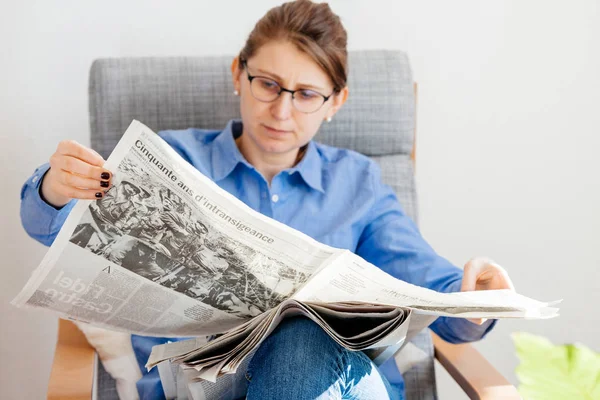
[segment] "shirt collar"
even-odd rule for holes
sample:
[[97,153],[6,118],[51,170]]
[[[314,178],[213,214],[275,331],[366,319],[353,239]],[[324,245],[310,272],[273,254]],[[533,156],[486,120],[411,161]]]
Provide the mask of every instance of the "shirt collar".
[[297,165],[287,171],[291,174],[297,171],[303,179],[310,187],[323,193],[324,191],[322,184],[322,160],[317,148],[315,142],[311,140],[301,161]]
[[[242,132],[242,124],[241,120],[231,120],[220,134],[214,140],[211,153],[212,170],[213,180],[219,181],[230,175],[238,164],[242,163],[252,169],[255,169],[243,156],[236,145],[235,140]],[[294,167],[286,170],[290,175],[297,171],[308,186],[323,193],[324,192],[322,184],[322,161],[315,143],[311,140],[301,161]]]
[[213,180],[220,181],[229,175],[239,163],[243,163],[252,168],[253,168],[240,152],[235,142],[235,138],[241,134],[242,125],[240,120],[230,120],[224,130],[213,141],[211,154],[212,172]]

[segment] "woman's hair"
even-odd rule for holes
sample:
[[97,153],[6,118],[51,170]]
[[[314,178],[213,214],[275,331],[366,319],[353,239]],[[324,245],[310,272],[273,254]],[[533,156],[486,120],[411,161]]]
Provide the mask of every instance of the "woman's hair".
[[334,89],[337,93],[346,86],[348,70],[347,63],[347,34],[338,16],[332,12],[328,4],[324,3],[317,4],[307,0],[299,0],[285,3],[268,11],[256,24],[239,55],[240,65],[251,58],[261,46],[271,41],[287,41],[293,44],[301,51],[309,56],[327,73],[334,85]]

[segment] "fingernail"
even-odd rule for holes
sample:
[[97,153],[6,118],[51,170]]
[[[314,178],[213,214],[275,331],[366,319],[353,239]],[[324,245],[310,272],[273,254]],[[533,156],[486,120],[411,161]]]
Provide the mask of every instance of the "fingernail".
[[101,174],[101,179],[108,180],[110,178],[110,174],[108,172],[104,172],[102,173]]
[[95,192],[95,197],[98,198],[102,198],[103,195],[102,192],[97,192],[96,194]]
[[101,181],[100,184],[101,187],[107,188],[109,186],[109,182],[107,181]]

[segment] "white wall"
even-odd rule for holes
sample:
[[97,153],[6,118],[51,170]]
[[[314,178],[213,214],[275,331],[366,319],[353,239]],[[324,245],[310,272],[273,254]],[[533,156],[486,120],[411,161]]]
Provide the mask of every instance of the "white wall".
[[[598,316],[599,293],[600,161],[594,154],[600,149],[600,7],[598,1],[530,1],[526,2],[434,1],[427,2],[338,0],[331,2],[348,29],[351,49],[396,48],[408,51],[419,88],[417,174],[419,183],[422,232],[439,252],[460,266],[474,255],[490,255],[507,268],[520,292],[541,299],[564,298],[560,319],[545,321],[505,321],[477,348],[515,384],[514,369],[517,363],[509,333],[518,330],[544,334],[557,343],[579,341],[599,350],[600,320]],[[0,17],[1,80],[0,117],[2,183],[0,241],[4,257],[0,293],[0,398],[42,398],[46,387],[55,339],[56,319],[44,313],[18,310],[8,304],[43,256],[45,249],[26,236],[18,221],[19,188],[35,167],[47,159],[60,139],[71,138],[88,144],[87,89],[88,70],[93,58],[114,56],[235,54],[256,20],[278,1],[180,1],[168,7],[164,1],[104,1],[5,2]],[[455,385],[442,375],[439,386],[441,399],[460,398]]]

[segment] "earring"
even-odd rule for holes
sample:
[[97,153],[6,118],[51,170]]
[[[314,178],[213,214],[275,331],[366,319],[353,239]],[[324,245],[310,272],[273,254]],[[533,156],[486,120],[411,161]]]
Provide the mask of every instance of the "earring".
[[330,117],[329,116],[326,120],[328,123],[331,122],[332,118]]
[[238,90],[234,90],[233,94],[236,96],[240,95],[239,94]]

